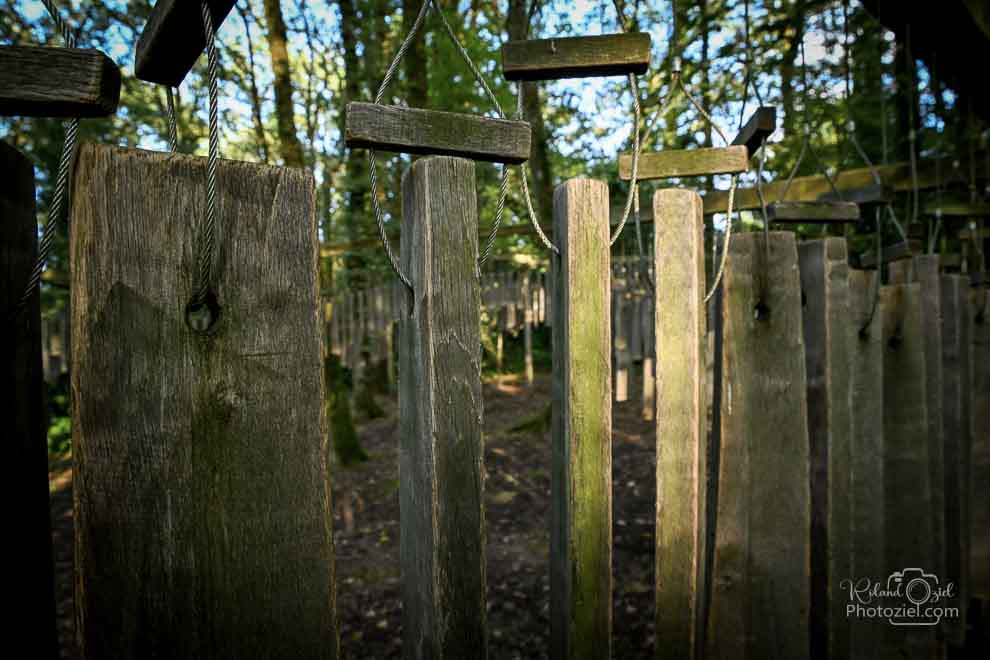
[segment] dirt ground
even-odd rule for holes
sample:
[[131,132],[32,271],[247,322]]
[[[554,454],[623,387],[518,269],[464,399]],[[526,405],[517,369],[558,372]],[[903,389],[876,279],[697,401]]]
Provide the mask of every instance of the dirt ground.
[[[486,503],[489,658],[496,659],[548,658],[549,639],[549,536],[550,446],[549,429],[510,431],[522,421],[538,417],[549,403],[549,374],[539,374],[532,388],[512,376],[484,383],[485,499]],[[396,402],[382,399],[386,417],[358,425],[360,440],[372,459],[356,467],[334,469],[334,520],[340,636],[344,659],[401,658],[401,614],[399,562],[399,517]],[[649,423],[642,420],[635,386],[630,401],[613,406],[613,658],[652,658],[653,642],[653,542],[655,499],[655,445]],[[71,457],[53,461],[50,473],[58,623],[64,658],[71,658],[73,632],[72,601],[73,538]]]

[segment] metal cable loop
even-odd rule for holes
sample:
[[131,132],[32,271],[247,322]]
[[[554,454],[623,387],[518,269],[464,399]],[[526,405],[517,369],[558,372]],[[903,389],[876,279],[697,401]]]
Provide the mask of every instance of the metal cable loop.
[[169,148],[171,152],[177,152],[178,142],[176,112],[172,87],[166,84],[167,115]]
[[732,229],[732,218],[734,199],[738,179],[738,175],[733,175],[731,181],[729,192],[725,235],[723,248],[718,269],[711,288],[704,298],[704,304],[708,302],[714,294],[720,283],[723,276],[726,263]]
[[[14,321],[26,307],[40,285],[41,276],[50,255],[58,223],[64,214],[69,168],[77,139],[79,119],[75,117],[68,122],[59,161],[53,197],[49,209],[49,216],[42,233],[35,262],[22,295],[9,314],[10,322]],[[43,0],[44,5],[67,48],[75,48],[76,41],[51,0]]]
[[636,76],[629,73],[628,79],[633,99],[634,118],[633,143],[633,157],[630,187],[621,221],[610,239],[610,248],[617,241],[629,217],[637,191],[638,164],[640,152],[640,125],[641,113]]

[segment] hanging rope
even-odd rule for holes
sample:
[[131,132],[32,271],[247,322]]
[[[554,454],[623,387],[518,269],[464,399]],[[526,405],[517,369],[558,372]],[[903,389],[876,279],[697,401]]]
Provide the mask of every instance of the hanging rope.
[[[12,323],[26,307],[40,285],[41,276],[50,255],[58,223],[63,218],[70,163],[77,139],[79,119],[74,117],[66,125],[65,135],[58,165],[55,188],[49,210],[49,217],[42,234],[36,259],[23,293],[9,315]],[[76,48],[76,39],[62,19],[52,0],[43,0],[44,5],[64,43],[65,48]]]
[[169,150],[176,153],[178,144],[176,113],[172,87],[166,84],[167,115]]

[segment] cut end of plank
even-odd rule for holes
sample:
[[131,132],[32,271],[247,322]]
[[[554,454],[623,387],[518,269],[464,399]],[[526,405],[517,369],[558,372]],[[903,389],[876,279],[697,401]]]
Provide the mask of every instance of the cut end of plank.
[[115,113],[119,102],[121,83],[121,73],[115,62],[98,50],[27,46],[0,46],[0,116],[43,117],[76,117],[81,118],[104,117]]
[[768,219],[772,222],[802,224],[800,223],[817,224],[856,222],[860,220],[859,206],[851,202],[778,202],[768,205],[767,210]]
[[[920,242],[914,241],[902,241],[883,248],[880,263],[888,264],[912,258],[918,252],[920,252]],[[878,265],[878,260],[875,252],[869,251],[857,257],[850,256],[850,265],[861,270],[876,269]]]
[[632,74],[641,75],[649,69],[651,50],[651,39],[648,33],[624,33],[618,34],[506,42],[502,47],[503,73],[508,81],[539,81],[575,78],[612,76]]
[[[731,146],[719,148],[706,148],[679,150],[668,150],[640,154],[636,180],[640,181],[719,174],[734,174],[747,171],[749,164],[749,156],[745,146]],[[624,153],[619,157],[619,172],[621,180],[630,180],[632,176],[632,154]]]
[[[202,15],[201,3],[181,0],[157,0],[137,44],[135,55],[135,75],[139,80],[177,87],[189,72],[206,46],[206,38]],[[218,31],[220,26],[228,15],[236,0],[208,0],[214,32]]]
[[749,157],[753,156],[763,143],[776,129],[776,106],[761,106],[756,111],[747,121],[733,141],[732,145],[742,145],[746,147]]
[[514,164],[520,164],[529,159],[532,130],[527,122],[483,117],[475,115],[356,102],[347,104],[345,122],[345,143],[350,148],[360,148],[419,155],[455,156],[480,161]]

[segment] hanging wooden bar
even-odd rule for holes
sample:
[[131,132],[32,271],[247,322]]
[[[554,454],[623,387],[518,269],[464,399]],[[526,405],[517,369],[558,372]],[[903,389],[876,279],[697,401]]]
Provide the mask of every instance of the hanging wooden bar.
[[776,106],[761,106],[751,115],[733,140],[731,144],[745,146],[750,159],[764,142],[771,136],[776,129]]
[[[883,248],[881,258],[881,263],[885,265],[904,260],[913,258],[914,255],[920,251],[920,241],[900,241]],[[876,252],[868,251],[859,256],[851,255],[850,258],[851,265],[855,268],[866,270],[876,270],[878,265]]]
[[506,42],[502,47],[503,74],[508,81],[541,81],[574,78],[614,76],[630,74],[642,75],[649,69],[651,53],[651,39],[649,33],[621,33],[607,35],[583,36]]
[[893,201],[895,194],[892,188],[886,185],[873,183],[865,186],[841,190],[841,196],[831,190],[819,196],[817,201],[843,201],[857,204],[878,203],[884,203]]
[[859,206],[851,202],[777,202],[767,205],[767,214],[769,221],[779,223],[825,223],[837,223],[858,222],[860,218]]
[[[745,146],[731,146],[716,148],[704,148],[677,150],[665,150],[654,152],[640,153],[636,180],[643,181],[682,177],[723,174],[733,174],[747,171],[749,166],[749,156]],[[630,180],[632,175],[632,154],[624,153],[619,156],[619,172],[621,180]]]
[[45,117],[105,117],[115,113],[119,102],[121,83],[121,72],[112,60],[98,50],[34,46],[0,46],[0,116]]
[[[182,82],[204,50],[206,42],[201,0],[157,0],[138,41],[135,54],[135,76],[141,80],[176,87]],[[207,0],[214,30],[218,30],[237,0]]]
[[357,102],[347,104],[345,123],[345,140],[348,148],[360,148],[421,155],[442,155],[462,157],[473,160],[513,164],[524,163],[530,156],[531,129],[527,122],[491,118],[475,115]]
[[982,203],[972,203],[956,200],[945,200],[938,204],[934,203],[926,204],[922,210],[922,214],[932,216],[940,214],[943,218],[983,218],[990,217],[990,204]]

